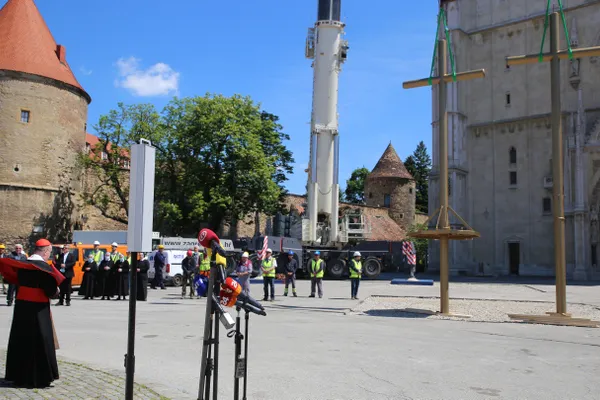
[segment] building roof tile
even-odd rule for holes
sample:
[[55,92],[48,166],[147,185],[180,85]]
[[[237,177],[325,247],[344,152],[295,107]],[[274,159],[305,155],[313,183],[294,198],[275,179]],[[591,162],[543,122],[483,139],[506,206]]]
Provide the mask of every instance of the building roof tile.
[[408,171],[393,147],[391,143],[390,143],[379,160],[375,167],[368,176],[367,179],[380,178],[393,178],[414,179]]
[[75,77],[66,60],[66,47],[57,44],[33,0],[9,0],[0,11],[0,70],[7,70],[27,73],[53,79],[84,90]]

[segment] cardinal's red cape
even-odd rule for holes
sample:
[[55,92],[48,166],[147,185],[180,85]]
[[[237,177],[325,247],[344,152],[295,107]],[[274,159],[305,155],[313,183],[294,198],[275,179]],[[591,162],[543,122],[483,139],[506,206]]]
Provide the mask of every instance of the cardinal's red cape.
[[55,280],[59,286],[65,278],[54,266],[39,260],[34,260],[18,261],[11,258],[0,258],[0,273],[4,278],[5,281],[12,284],[18,284],[17,271],[20,269],[41,271],[50,274]]

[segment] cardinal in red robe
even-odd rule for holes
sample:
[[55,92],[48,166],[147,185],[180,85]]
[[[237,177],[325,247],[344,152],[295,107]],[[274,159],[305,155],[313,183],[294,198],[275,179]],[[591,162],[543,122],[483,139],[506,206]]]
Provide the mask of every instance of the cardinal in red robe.
[[17,387],[36,388],[48,387],[55,380],[59,379],[59,375],[56,354],[57,342],[50,309],[50,298],[58,298],[59,292],[58,286],[65,279],[58,270],[47,262],[52,252],[52,245],[47,239],[40,239],[35,244],[35,249],[32,255],[25,261],[18,261],[7,258],[0,259],[0,272],[6,281],[18,286],[18,290],[15,305],[7,352],[5,380],[11,382]]

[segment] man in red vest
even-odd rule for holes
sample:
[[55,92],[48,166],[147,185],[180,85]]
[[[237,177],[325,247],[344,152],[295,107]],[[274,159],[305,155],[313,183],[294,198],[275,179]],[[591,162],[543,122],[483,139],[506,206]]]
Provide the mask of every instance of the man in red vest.
[[0,272],[5,280],[19,287],[17,294],[7,353],[5,380],[12,382],[18,387],[39,388],[47,387],[55,380],[59,378],[56,354],[57,343],[50,308],[50,299],[58,297],[59,291],[58,287],[65,278],[54,266],[47,263],[52,253],[52,245],[47,239],[41,239],[36,242],[33,254],[26,261],[20,261],[9,258],[0,258]]

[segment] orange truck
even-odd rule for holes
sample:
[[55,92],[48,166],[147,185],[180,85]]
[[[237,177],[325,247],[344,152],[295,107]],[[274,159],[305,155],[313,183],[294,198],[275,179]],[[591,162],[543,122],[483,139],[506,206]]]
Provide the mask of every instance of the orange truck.
[[[85,261],[94,248],[93,244],[80,244],[78,245],[70,244],[70,252],[74,257],[76,263],[74,267],[74,276],[72,280],[72,286],[77,286],[81,285],[83,277],[83,273],[82,269]],[[60,243],[53,246],[53,252],[49,263],[53,263],[62,252]],[[113,249],[110,244],[106,244],[98,246],[104,253],[109,252]],[[121,254],[125,255],[127,251],[127,245],[119,245],[116,250]],[[55,266],[58,267],[55,262]]]

